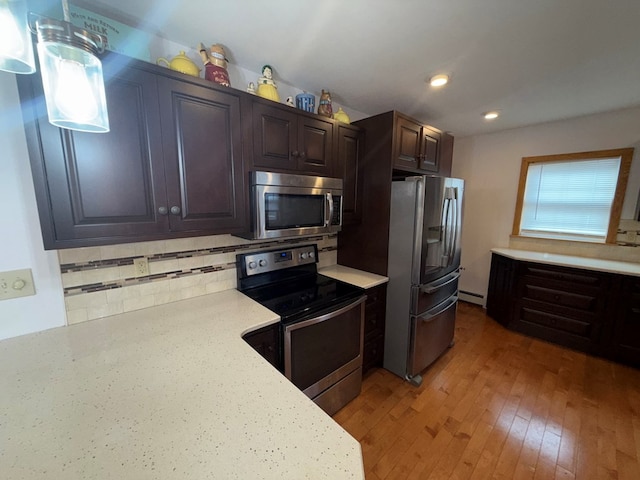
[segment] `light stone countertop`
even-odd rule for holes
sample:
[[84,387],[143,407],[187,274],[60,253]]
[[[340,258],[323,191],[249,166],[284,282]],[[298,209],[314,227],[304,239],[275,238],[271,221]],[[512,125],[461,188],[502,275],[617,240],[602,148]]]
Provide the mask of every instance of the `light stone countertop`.
[[517,260],[526,261],[585,269],[634,276],[640,276],[640,264],[636,263],[616,261],[564,255],[539,252],[502,248],[492,248],[492,252]]
[[240,338],[242,334],[279,320],[272,312],[233,289],[219,293],[0,341],[0,478],[5,479],[138,479],[279,479],[364,479],[361,445]]
[[318,273],[329,277],[349,283],[361,288],[366,289],[388,282],[388,277],[383,276],[363,271],[340,265],[334,265],[318,269]]

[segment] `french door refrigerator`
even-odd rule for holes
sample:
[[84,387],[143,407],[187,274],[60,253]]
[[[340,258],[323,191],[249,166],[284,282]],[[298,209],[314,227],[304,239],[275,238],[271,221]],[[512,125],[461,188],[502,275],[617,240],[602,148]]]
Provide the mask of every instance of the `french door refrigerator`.
[[420,373],[453,344],[460,269],[460,243],[464,182],[460,179],[431,176],[416,176],[392,182],[389,243],[387,301],[384,360],[385,368],[416,385],[420,385],[422,381]]

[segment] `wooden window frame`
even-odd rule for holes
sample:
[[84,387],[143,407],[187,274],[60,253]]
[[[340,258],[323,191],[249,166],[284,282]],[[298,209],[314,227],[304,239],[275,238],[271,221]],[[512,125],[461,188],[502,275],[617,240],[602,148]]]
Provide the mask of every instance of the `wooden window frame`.
[[515,213],[512,232],[512,236],[520,236],[520,228],[524,197],[526,183],[529,165],[539,163],[564,161],[562,162],[581,161],[592,159],[620,157],[621,161],[611,212],[605,244],[615,244],[630,171],[634,148],[617,149],[583,152],[527,157],[522,158]]

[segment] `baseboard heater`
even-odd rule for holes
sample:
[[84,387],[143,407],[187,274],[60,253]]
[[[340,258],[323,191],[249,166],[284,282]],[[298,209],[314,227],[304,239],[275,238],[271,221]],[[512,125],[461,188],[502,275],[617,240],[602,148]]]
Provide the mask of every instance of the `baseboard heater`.
[[459,290],[459,299],[465,301],[483,306],[484,306],[484,295],[467,291]]

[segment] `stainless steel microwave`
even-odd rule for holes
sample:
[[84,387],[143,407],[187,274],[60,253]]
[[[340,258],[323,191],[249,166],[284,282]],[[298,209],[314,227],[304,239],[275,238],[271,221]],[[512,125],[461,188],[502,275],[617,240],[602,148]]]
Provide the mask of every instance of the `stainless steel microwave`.
[[336,178],[254,171],[251,175],[251,217],[250,221],[251,231],[238,235],[250,239],[267,239],[301,235],[328,234],[340,231],[342,222],[343,180]]

